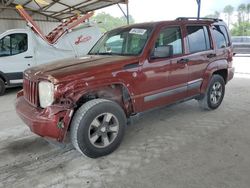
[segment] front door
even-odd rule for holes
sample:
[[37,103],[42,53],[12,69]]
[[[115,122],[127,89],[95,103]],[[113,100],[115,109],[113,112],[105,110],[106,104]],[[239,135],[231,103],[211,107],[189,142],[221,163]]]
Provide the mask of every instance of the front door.
[[161,106],[168,104],[173,103],[186,97],[187,95],[187,90],[188,70],[187,65],[188,61],[184,53],[183,46],[183,40],[181,28],[178,26],[170,26],[161,29],[155,42],[152,51],[151,56],[148,61],[143,64],[142,73],[144,76],[145,83],[141,85],[141,89],[143,100],[143,111],[154,107]]
[[28,68],[32,65],[33,55],[32,49],[30,49],[28,37],[27,33],[15,33],[7,35],[0,40],[0,70],[5,77],[6,77],[10,84],[17,84],[22,83],[22,79],[23,71]]

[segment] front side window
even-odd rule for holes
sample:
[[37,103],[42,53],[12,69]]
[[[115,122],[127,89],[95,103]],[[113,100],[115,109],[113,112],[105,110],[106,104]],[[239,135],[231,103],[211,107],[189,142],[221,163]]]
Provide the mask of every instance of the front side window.
[[208,33],[207,27],[203,26],[187,26],[188,38],[189,49],[190,53],[192,53],[204,51],[211,49],[211,46],[209,38]]
[[26,51],[27,51],[28,46],[27,39],[27,34],[15,34],[11,35],[11,45],[12,51],[11,55],[14,55],[22,53]]
[[12,34],[7,36],[0,40],[0,56],[7,56],[16,55],[24,52],[27,51],[28,47],[28,45],[27,34],[23,34],[19,33],[20,34]]
[[155,44],[155,50],[158,49],[170,49],[170,53],[169,56],[174,55],[182,54],[183,52],[182,46],[182,42],[181,31],[179,27],[172,27],[170,28],[166,28],[161,31],[159,35]]
[[10,36],[8,36],[4,37],[4,38],[0,40],[1,51],[0,52],[0,57],[7,56],[11,55],[11,43]]
[[139,55],[145,47],[146,43],[148,40],[151,33],[152,28],[127,28],[123,29],[120,29],[106,33],[97,43],[92,49],[89,54],[92,55],[122,55],[126,56],[133,55]]
[[224,26],[215,25],[213,28],[213,32],[215,40],[216,47],[219,49],[222,48],[226,48],[224,47],[229,46],[229,38],[226,30]]

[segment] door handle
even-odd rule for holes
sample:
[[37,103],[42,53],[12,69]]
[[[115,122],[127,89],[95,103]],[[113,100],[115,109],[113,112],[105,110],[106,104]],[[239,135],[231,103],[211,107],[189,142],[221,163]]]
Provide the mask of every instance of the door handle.
[[211,58],[216,57],[216,54],[209,54],[208,53],[207,58]]
[[28,59],[30,59],[34,57],[32,56],[26,56],[23,58]]
[[182,64],[188,63],[189,61],[189,59],[184,58],[179,60],[178,59],[177,63]]

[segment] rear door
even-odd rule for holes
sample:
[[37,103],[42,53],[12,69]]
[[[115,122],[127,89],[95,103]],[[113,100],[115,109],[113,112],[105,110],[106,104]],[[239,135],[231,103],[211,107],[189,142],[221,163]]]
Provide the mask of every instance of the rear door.
[[191,97],[199,94],[200,92],[200,88],[203,81],[203,79],[204,73],[209,63],[215,60],[216,56],[215,50],[213,49],[212,48],[211,38],[208,25],[186,25],[186,39],[188,50],[188,60],[189,58],[188,66],[188,70],[189,74],[188,79],[188,97]]

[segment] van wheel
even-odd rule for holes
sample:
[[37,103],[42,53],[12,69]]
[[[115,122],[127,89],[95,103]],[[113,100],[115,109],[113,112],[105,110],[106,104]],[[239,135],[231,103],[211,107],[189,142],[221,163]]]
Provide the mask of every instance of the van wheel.
[[205,92],[205,96],[200,100],[199,99],[199,104],[202,109],[209,110],[213,110],[218,108],[222,102],[224,97],[225,91],[225,82],[223,78],[219,75],[213,75],[210,82],[206,94]]
[[73,118],[70,130],[71,140],[74,147],[80,152],[91,158],[95,158],[107,155],[111,153],[118,148],[123,138],[125,131],[126,122],[126,118],[125,114],[123,110],[119,105],[114,102],[108,100],[102,99],[96,99],[88,102],[82,105],[76,112]]
[[5,83],[0,77],[0,96],[4,95],[5,91],[6,87],[5,89]]

